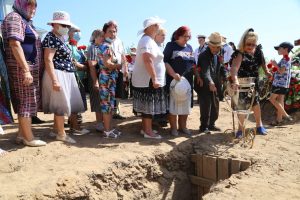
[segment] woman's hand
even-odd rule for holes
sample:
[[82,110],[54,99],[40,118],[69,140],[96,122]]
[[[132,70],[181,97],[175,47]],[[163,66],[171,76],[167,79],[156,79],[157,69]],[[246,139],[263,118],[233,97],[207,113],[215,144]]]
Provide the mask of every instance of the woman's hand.
[[274,60],[272,60],[270,61],[273,66],[277,66],[277,62]]
[[98,91],[99,89],[99,82],[97,81],[95,81],[93,85],[94,89]]
[[160,85],[156,79],[152,79],[152,84],[154,89],[155,88],[156,89],[160,87]]
[[239,85],[239,84],[240,83],[236,82],[231,84],[231,88],[235,91],[238,91]]
[[53,81],[52,86],[53,84],[53,90],[59,92],[61,88],[61,87],[58,81],[54,80],[56,81]]
[[24,84],[26,86],[28,86],[33,83],[33,78],[30,72],[31,71],[28,71],[24,73],[23,85]]
[[176,81],[180,81],[181,77],[178,73],[175,73],[173,77]]

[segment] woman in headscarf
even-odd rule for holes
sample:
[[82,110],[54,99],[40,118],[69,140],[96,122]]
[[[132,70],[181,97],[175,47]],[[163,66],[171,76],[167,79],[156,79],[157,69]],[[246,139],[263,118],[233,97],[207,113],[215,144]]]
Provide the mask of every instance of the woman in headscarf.
[[19,133],[18,140],[28,146],[42,146],[47,144],[43,141],[35,139],[31,127],[31,117],[36,115],[40,99],[40,82],[39,78],[42,70],[41,42],[38,34],[32,24],[32,19],[35,15],[37,4],[36,0],[15,0],[13,7],[14,11],[8,14],[5,18],[2,25],[2,31],[6,56],[6,62],[8,70],[8,75],[10,84],[12,104],[15,112],[18,116],[19,126]]

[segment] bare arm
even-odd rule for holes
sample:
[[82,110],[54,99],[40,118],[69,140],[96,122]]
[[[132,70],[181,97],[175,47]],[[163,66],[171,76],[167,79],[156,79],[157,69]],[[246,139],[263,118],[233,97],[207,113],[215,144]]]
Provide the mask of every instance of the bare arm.
[[59,91],[60,89],[60,85],[58,81],[55,73],[54,70],[53,58],[55,54],[56,50],[54,49],[49,48],[45,48],[44,51],[44,55],[45,69],[49,76],[52,81],[53,88],[55,91]]
[[97,61],[95,60],[89,60],[88,63],[90,74],[91,77],[93,82],[93,86],[96,88],[99,88],[99,85],[97,75],[96,68],[95,68],[97,64]]
[[85,71],[87,68],[87,66],[76,61],[74,61],[74,64],[76,68],[80,71]]
[[146,69],[151,78],[153,85],[154,88],[158,88],[160,86],[158,82],[157,84],[157,80],[156,73],[154,67],[153,60],[153,56],[149,53],[143,53],[143,55],[142,55],[144,63],[145,63]]
[[165,63],[167,73],[176,80],[179,81],[181,77],[180,76],[178,73],[176,73],[170,65],[169,63]]
[[235,84],[240,84],[238,83],[238,79],[237,75],[242,61],[242,55],[240,54],[238,54],[237,57],[233,58],[230,70],[231,78],[232,82]]
[[107,55],[103,57],[103,62],[104,66],[108,68],[110,70],[121,69],[122,65],[123,64],[118,64],[113,62],[112,60],[112,56],[109,56]]

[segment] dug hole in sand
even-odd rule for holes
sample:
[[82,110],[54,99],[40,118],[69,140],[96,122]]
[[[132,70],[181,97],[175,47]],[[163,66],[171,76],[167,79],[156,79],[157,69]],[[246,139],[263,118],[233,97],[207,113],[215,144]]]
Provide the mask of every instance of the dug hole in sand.
[[[248,161],[252,164],[247,170],[233,174],[230,178],[216,182],[203,199],[257,199],[261,200],[270,199],[300,199],[300,137],[299,112],[291,115],[296,119],[294,123],[278,127],[269,127],[267,136],[256,136],[253,149],[246,148],[233,141],[231,136],[222,132],[214,132],[210,135],[198,135],[199,121],[199,106],[195,105],[188,119],[188,126],[194,135],[190,138],[180,134],[177,138],[169,135],[169,127],[164,128],[154,127],[164,136],[162,140],[145,139],[139,133],[141,128],[140,119],[132,115],[130,100],[125,100],[122,105],[121,110],[123,115],[127,116],[126,120],[114,120],[113,124],[123,131],[120,139],[104,139],[101,133],[97,133],[93,128],[95,117],[94,113],[88,111],[83,114],[83,122],[82,127],[90,129],[91,133],[84,136],[73,136],[78,142],[74,145],[68,145],[58,141],[49,136],[53,122],[53,115],[37,114],[42,119],[47,120],[47,123],[33,126],[35,136],[40,137],[48,143],[46,147],[34,148],[26,147],[14,144],[13,140],[17,131],[17,124],[4,127],[6,134],[0,137],[0,147],[11,152],[7,155],[0,158],[0,199],[22,199],[26,200],[37,199],[98,199],[109,200],[156,199],[161,200],[166,199],[191,200],[197,198],[190,176],[196,174],[191,154],[220,155],[225,158]],[[232,127],[231,113],[222,101],[217,125],[224,130]],[[246,127],[255,127],[254,123],[250,121]]]

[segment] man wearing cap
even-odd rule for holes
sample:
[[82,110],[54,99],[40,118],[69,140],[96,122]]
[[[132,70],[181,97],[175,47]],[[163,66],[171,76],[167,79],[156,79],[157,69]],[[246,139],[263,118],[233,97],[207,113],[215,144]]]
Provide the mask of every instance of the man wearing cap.
[[219,101],[218,94],[220,91],[220,79],[221,73],[221,67],[220,60],[216,55],[220,52],[222,43],[222,39],[220,34],[214,31],[209,37],[208,47],[204,52],[200,54],[197,65],[197,69],[201,67],[200,76],[196,78],[201,78],[203,81],[203,86],[200,86],[197,92],[200,96],[199,95],[200,113],[201,114],[200,121],[201,125],[200,126],[199,132],[210,133],[210,131],[220,131],[220,128],[215,126],[215,122],[218,118],[219,112]]
[[287,119],[289,121],[293,121],[292,117],[288,115],[284,109],[284,98],[287,93],[288,93],[289,89],[290,82],[291,76],[291,61],[288,55],[294,47],[291,43],[287,42],[283,42],[279,45],[274,47],[278,52],[278,54],[283,56],[283,58],[277,64],[275,60],[271,60],[272,65],[276,68],[278,69],[274,74],[273,78],[274,77],[272,85],[271,95],[269,100],[274,106],[277,110],[277,114],[276,121],[272,122],[271,126],[272,125],[280,125],[283,121],[283,119]]
[[199,43],[199,47],[195,49],[194,54],[194,56],[196,64],[197,64],[199,55],[201,53],[206,49],[207,45],[205,42],[206,36],[204,35],[197,35],[198,43]]

